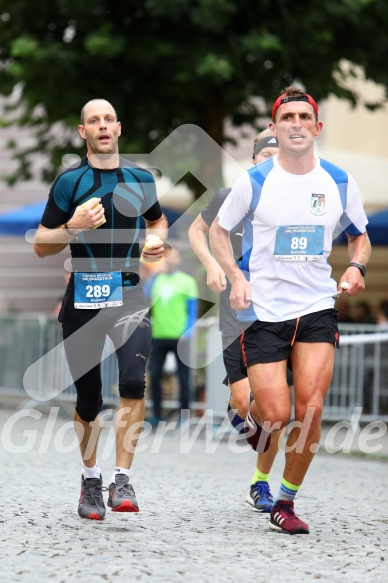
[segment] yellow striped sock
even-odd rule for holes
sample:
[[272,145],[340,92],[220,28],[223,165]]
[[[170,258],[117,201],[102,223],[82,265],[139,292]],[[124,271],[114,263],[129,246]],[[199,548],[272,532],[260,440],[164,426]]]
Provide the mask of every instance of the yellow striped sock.
[[255,472],[253,476],[252,481],[251,483],[253,484],[259,481],[264,482],[268,482],[270,474],[269,473],[267,474],[263,473],[259,470],[256,468]]

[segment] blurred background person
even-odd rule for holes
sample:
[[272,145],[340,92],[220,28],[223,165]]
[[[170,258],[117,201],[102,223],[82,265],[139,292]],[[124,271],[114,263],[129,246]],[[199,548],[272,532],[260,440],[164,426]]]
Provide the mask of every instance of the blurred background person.
[[355,323],[370,324],[376,324],[376,318],[373,312],[371,305],[366,300],[360,300],[354,304],[353,309],[353,320]]
[[[207,237],[210,227],[232,188],[223,188],[216,192],[205,209],[199,214],[192,224],[189,230],[189,238],[192,248],[205,268],[207,277],[207,285],[214,292],[220,294],[219,328],[222,336],[223,354],[224,365],[227,373],[224,384],[229,387],[230,393],[227,406],[228,415],[232,424],[238,432],[244,433],[244,421],[248,410],[250,395],[250,390],[248,378],[241,370],[241,348],[240,343],[241,325],[237,319],[235,311],[231,308],[229,296],[231,288],[223,270],[210,251]],[[268,451],[258,455],[247,501],[257,512],[270,512],[273,499],[269,485],[269,476],[279,445],[283,432],[274,431]],[[268,128],[257,135],[253,143],[252,162],[255,166],[278,153],[278,142]],[[242,251],[242,241],[243,227],[241,223],[231,234],[230,239],[236,263],[241,259]],[[288,384],[292,384],[292,373],[288,370]]]
[[383,329],[388,329],[388,299],[383,299],[379,304],[377,312],[377,316],[376,321],[379,327]]
[[345,323],[354,323],[354,320],[351,314],[350,307],[349,299],[344,297],[339,297],[336,302],[335,306],[338,312],[338,322]]
[[[181,409],[189,409],[192,392],[189,362],[192,333],[191,329],[197,319],[198,301],[198,290],[196,280],[180,268],[182,260],[178,249],[173,248],[170,255],[164,258],[161,264],[161,271],[151,276],[147,282],[146,292],[150,300],[151,312],[152,344],[148,370],[151,384],[151,395],[153,403],[153,416],[146,418],[154,427],[163,419],[162,404],[162,386],[161,382],[165,363],[168,354],[172,353],[175,357],[177,368],[177,377],[179,381],[179,397]],[[179,352],[178,356],[178,344],[179,340]]]

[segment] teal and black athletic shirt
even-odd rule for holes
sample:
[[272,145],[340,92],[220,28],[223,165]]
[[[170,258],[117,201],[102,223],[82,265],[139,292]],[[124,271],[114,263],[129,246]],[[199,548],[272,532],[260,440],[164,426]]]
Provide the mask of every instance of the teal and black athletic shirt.
[[156,221],[163,215],[157,198],[154,178],[150,172],[120,157],[119,167],[111,170],[104,170],[92,167],[86,156],[80,163],[59,174],[51,187],[47,204],[41,220],[41,225],[48,229],[56,228],[71,219],[77,206],[95,197],[100,198],[105,211],[106,223],[97,228],[81,232],[70,244],[73,271],[89,272],[128,271],[138,273],[139,259],[139,243],[140,229],[144,227],[141,216],[150,221]]

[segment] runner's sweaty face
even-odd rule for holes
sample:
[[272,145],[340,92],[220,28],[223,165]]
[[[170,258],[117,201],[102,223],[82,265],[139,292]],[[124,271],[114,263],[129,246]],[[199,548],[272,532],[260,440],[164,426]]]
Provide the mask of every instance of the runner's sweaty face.
[[322,122],[317,122],[315,117],[314,108],[309,103],[303,102],[296,102],[290,101],[279,106],[276,112],[275,121],[270,124],[271,129],[278,139],[280,146],[290,153],[302,155],[311,148],[314,148],[314,139],[321,132],[322,126]]
[[118,153],[118,139],[121,134],[121,123],[116,120],[116,115],[112,106],[106,100],[94,100],[86,105],[83,123],[78,126],[79,133],[86,141],[88,155],[93,154],[114,154]]

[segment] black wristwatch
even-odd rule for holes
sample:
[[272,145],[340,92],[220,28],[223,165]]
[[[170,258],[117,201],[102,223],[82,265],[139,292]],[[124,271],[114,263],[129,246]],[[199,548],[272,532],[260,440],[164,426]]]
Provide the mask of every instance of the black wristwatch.
[[365,277],[366,273],[366,267],[362,264],[355,262],[351,262],[350,261],[349,266],[353,266],[358,268],[360,271],[363,277]]

